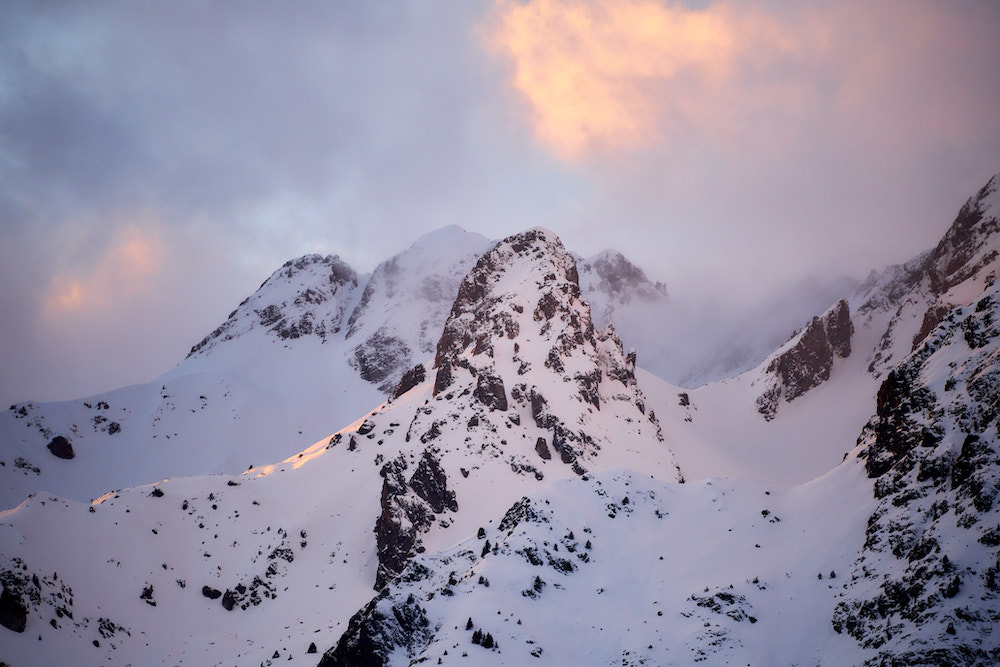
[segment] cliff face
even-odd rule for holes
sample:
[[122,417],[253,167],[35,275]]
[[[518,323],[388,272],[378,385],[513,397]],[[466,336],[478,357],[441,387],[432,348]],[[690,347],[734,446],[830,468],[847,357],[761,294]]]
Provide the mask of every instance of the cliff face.
[[847,300],[841,300],[821,316],[813,318],[809,325],[772,358],[766,367],[766,387],[756,400],[758,410],[767,420],[774,419],[782,401],[789,402],[829,379],[835,358],[847,358],[851,353],[851,339],[854,331]]

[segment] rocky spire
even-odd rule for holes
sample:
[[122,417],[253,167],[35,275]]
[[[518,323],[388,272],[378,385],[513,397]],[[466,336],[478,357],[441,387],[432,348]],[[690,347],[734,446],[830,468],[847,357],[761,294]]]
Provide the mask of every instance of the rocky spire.
[[520,406],[528,410],[537,427],[550,432],[551,444],[564,462],[583,472],[582,458],[600,449],[594,435],[574,425],[586,423],[586,415],[600,411],[605,400],[627,401],[654,430],[660,429],[653,415],[645,415],[644,401],[634,381],[635,355],[626,355],[612,327],[595,332],[588,303],[582,299],[576,264],[555,234],[543,228],[535,228],[502,240],[481,258],[462,283],[436,350],[434,394],[459,394],[459,388],[472,387],[472,397],[490,411],[506,411]]
[[842,299],[821,316],[816,317],[780,351],[772,357],[765,370],[767,381],[766,388],[756,401],[758,410],[767,420],[773,419],[782,401],[789,402],[829,379],[835,357],[846,358],[851,354],[851,338],[853,334],[853,326],[847,301]]

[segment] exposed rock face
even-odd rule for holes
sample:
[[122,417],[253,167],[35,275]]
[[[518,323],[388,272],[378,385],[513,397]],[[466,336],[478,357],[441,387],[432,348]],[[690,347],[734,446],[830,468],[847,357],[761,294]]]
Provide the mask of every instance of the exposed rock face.
[[878,505],[869,520],[865,543],[833,616],[834,630],[851,634],[863,647],[880,650],[868,664],[997,664],[1000,660],[1000,636],[994,631],[1000,621],[1000,436],[1000,291],[995,287],[975,304],[949,312],[906,361],[888,374],[878,393],[876,416],[866,425],[859,440],[866,471],[873,480]]
[[944,316],[953,308],[949,304],[937,303],[932,305],[925,311],[921,325],[919,330],[912,340],[912,346],[911,351],[915,349],[939,323]]
[[458,506],[454,492],[448,489],[447,478],[432,450],[426,448],[411,477],[407,480],[404,474],[408,467],[406,458],[402,456],[386,463],[380,472],[383,479],[381,498],[382,511],[376,523],[375,530],[379,562],[375,586],[376,590],[382,589],[389,580],[400,573],[419,546],[420,534],[432,525],[436,515],[448,510],[456,513]]
[[773,419],[782,400],[789,402],[829,379],[835,357],[845,358],[850,355],[853,328],[847,301],[842,299],[821,317],[816,317],[781,351],[774,356],[765,369],[769,377],[766,389],[757,399],[758,411],[768,420]]
[[991,178],[962,208],[948,231],[927,258],[931,292],[936,295],[940,295],[973,276],[996,259],[1000,250],[995,244],[990,248],[989,240],[1000,231],[1000,221],[990,205],[990,200],[1000,187],[998,175]]
[[499,377],[485,374],[481,374],[477,379],[477,385],[474,395],[480,402],[489,408],[495,410],[506,411],[508,406],[503,380]]
[[426,370],[423,364],[419,364],[405,373],[402,377],[399,383],[393,392],[392,397],[397,398],[409,391],[414,387],[426,381]]
[[319,663],[319,667],[382,667],[388,664],[393,653],[401,646],[408,653],[414,653],[418,648],[422,648],[433,638],[433,632],[424,610],[411,595],[403,601],[395,603],[379,597],[373,600],[350,619],[347,629],[335,647],[325,652]]
[[447,509],[453,512],[459,511],[454,491],[448,490],[447,478],[438,460],[431,450],[427,449],[423,454],[409,482],[410,488],[423,500],[428,504],[433,512],[438,514],[442,513]]
[[398,375],[398,368],[411,357],[411,351],[404,341],[383,329],[379,329],[361,344],[354,348],[353,357],[353,363],[364,380],[379,385],[384,391]]
[[27,624],[27,618],[28,610],[18,593],[10,588],[5,584],[2,593],[0,593],[0,624],[8,629],[19,633],[24,632]]
[[535,450],[539,457],[544,460],[550,460],[552,457],[548,447],[545,438],[539,437],[536,441]]
[[267,279],[256,292],[245,300],[230,315],[224,323],[192,348],[188,356],[206,353],[220,343],[237,337],[254,328],[263,328],[281,340],[315,336],[322,340],[339,332],[354,290],[358,288],[359,280],[358,274],[337,256],[312,254],[288,261]]
[[69,440],[63,436],[60,435],[53,438],[47,446],[50,452],[56,457],[67,460],[75,458],[75,453]]

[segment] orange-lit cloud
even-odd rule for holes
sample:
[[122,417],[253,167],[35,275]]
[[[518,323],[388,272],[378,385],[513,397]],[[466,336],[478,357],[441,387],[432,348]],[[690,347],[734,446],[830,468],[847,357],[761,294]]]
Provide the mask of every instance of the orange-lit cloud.
[[686,90],[671,90],[670,82],[684,82],[687,90],[694,81],[699,88],[717,86],[731,70],[738,51],[738,19],[726,7],[692,10],[652,0],[532,0],[526,3],[501,0],[487,39],[492,51],[508,60],[512,70],[512,84],[530,104],[536,138],[563,157],[572,158],[591,150],[631,148],[657,138],[664,128],[660,117],[672,108],[685,108],[689,102],[675,97]]
[[113,231],[104,251],[90,267],[54,276],[45,303],[45,310],[51,317],[87,309],[99,309],[142,292],[148,285],[149,281],[161,268],[164,251],[159,233],[154,229],[142,226],[127,226],[119,230]]
[[852,152],[897,152],[922,134],[967,143],[969,129],[990,124],[983,107],[957,105],[953,100],[975,98],[974,76],[954,76],[955,72],[981,70],[982,49],[976,46],[985,36],[969,17],[943,3],[916,1],[809,3],[780,5],[722,0],[697,10],[663,0],[499,0],[485,32],[487,48],[509,66],[509,84],[525,103],[534,138],[562,159],[577,160],[627,151],[672,149],[686,141],[702,150],[718,145],[735,156],[792,154],[804,143],[830,142]]

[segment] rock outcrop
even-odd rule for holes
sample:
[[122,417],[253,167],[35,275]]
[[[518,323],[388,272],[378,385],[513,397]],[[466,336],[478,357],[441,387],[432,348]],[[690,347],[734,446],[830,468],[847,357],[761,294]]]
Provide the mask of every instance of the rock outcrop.
[[0,593],[0,625],[14,632],[21,633],[26,629],[28,613],[27,607],[23,601],[17,590],[5,584],[2,593]]
[[376,523],[375,530],[379,564],[375,584],[376,591],[382,589],[386,583],[401,572],[409,560],[419,550],[420,534],[432,525],[436,515],[446,511],[457,512],[458,506],[454,491],[449,490],[447,477],[433,451],[429,448],[424,451],[415,470],[407,480],[405,473],[408,467],[405,457],[401,456],[384,464],[380,473],[383,479],[381,495],[381,513]]
[[426,370],[423,364],[418,364],[403,375],[393,392],[392,398],[398,398],[409,391],[416,386],[426,381]]
[[821,316],[813,318],[809,325],[772,357],[766,368],[767,386],[756,400],[758,411],[768,420],[773,419],[782,401],[789,402],[829,379],[835,358],[847,358],[851,353],[851,341],[853,333],[853,326],[847,301],[842,299]]

